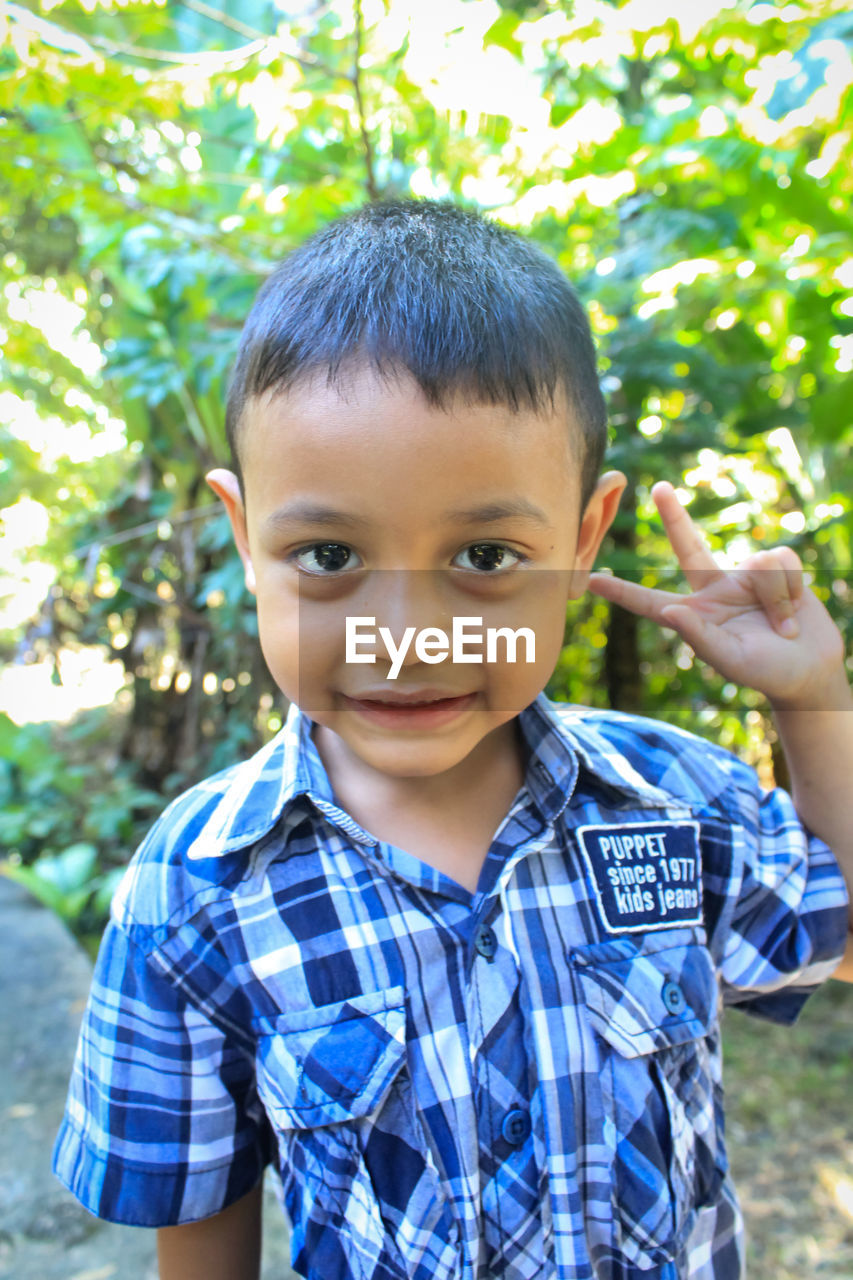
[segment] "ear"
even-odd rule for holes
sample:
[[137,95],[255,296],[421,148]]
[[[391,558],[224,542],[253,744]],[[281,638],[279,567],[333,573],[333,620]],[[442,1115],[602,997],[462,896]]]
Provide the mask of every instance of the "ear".
[[627,477],[619,471],[608,471],[602,475],[584,510],[579,530],[569,598],[578,598],[586,590],[590,573],[602,541],[615,517],[621,497],[627,483]]
[[235,543],[244,567],[246,587],[254,595],[256,591],[256,582],[249,544],[244,504],[237,476],[233,472],[223,469],[215,469],[208,473],[205,478],[208,485],[224,504],[230,523]]

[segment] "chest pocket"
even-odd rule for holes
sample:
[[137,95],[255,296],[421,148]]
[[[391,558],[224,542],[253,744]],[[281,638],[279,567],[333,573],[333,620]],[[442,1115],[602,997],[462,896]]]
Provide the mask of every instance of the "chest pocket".
[[716,975],[710,955],[689,929],[621,939],[576,949],[572,956],[584,998],[585,1014],[600,1044],[601,1060],[588,1115],[602,1133],[611,1164],[610,1177],[613,1194],[613,1240],[597,1245],[644,1269],[677,1259],[695,1222],[699,1210],[715,1201],[727,1168],[723,1137]]
[[405,1006],[402,986],[355,997],[347,1001],[281,1015],[274,1019],[258,1018],[254,1024],[258,1033],[258,1082],[260,1094],[276,1129],[303,1129],[349,1121],[366,1116],[376,1109],[405,1060]]
[[292,1225],[291,1246],[294,1269],[311,1280],[343,1280],[422,1276],[427,1247],[436,1233],[443,1243],[433,1260],[439,1280],[450,1280],[456,1267],[455,1228],[414,1106],[406,1056],[406,1013],[403,987],[394,987],[334,1004],[257,1020],[257,1089],[277,1138],[284,1199]]

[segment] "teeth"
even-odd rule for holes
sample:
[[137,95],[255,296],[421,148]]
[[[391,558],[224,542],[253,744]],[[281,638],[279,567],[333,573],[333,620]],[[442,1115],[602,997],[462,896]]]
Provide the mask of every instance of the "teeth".
[[422,702],[408,702],[378,701],[378,705],[389,707],[415,708],[434,705],[439,701],[445,700],[443,698],[438,700],[434,700]]
[[401,702],[390,700],[367,700],[385,707],[408,708],[418,708],[436,705],[438,702],[448,700],[444,698],[414,702],[407,701]]
[[396,709],[421,709],[438,706],[449,701],[454,701],[471,695],[459,694],[449,694],[436,697],[416,700],[387,698],[365,696],[357,700],[368,706],[382,707]]

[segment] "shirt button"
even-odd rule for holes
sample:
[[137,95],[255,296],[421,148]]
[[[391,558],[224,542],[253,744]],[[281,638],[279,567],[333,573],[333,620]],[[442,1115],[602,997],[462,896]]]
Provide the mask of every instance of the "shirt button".
[[475,939],[475,946],[478,953],[492,963],[497,950],[497,939],[494,931],[490,926],[483,924],[478,930]]
[[669,980],[664,983],[662,990],[662,998],[665,1006],[669,1013],[673,1014],[677,1014],[683,1011],[686,1005],[686,1000],[683,992],[680,986],[672,980]]
[[506,1141],[515,1146],[519,1146],[525,1141],[531,1130],[531,1123],[529,1115],[526,1111],[516,1108],[507,1112],[502,1123],[501,1132]]

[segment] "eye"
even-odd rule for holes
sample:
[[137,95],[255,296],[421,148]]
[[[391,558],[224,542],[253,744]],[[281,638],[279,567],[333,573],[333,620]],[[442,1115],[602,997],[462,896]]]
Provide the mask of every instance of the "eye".
[[326,576],[346,570],[349,561],[355,555],[346,545],[328,542],[315,544],[300,549],[292,554],[291,558],[303,571],[320,576]]
[[507,570],[524,561],[527,557],[502,544],[494,543],[476,543],[464,548],[459,556],[470,556],[471,564],[458,566],[467,569],[472,569],[481,573],[496,573]]

